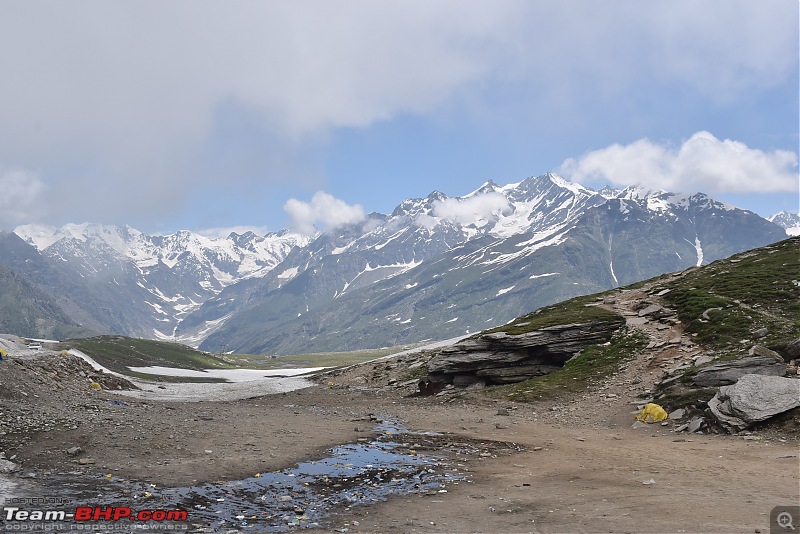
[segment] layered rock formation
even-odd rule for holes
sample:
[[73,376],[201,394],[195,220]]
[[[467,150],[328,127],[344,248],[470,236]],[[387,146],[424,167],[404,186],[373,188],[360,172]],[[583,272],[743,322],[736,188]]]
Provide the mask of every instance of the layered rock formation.
[[551,326],[516,335],[500,332],[482,334],[462,341],[444,349],[428,362],[429,380],[463,386],[481,382],[488,384],[501,384],[518,382],[537,376],[547,374],[561,368],[568,360],[588,346],[609,341],[615,331],[624,324],[624,317],[573,324]]

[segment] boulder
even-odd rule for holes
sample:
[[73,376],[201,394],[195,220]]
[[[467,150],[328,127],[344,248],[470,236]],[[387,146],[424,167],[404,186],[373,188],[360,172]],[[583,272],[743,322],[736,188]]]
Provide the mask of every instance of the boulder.
[[769,376],[753,374],[748,374],[739,378],[734,385],[720,387],[718,393],[709,401],[708,406],[712,413],[722,425],[731,430],[741,430],[751,425],[800,406],[800,380],[775,376]]
[[782,356],[776,352],[768,348],[761,345],[753,345],[748,352],[752,356],[760,356],[764,357],[771,358],[777,362],[784,363],[784,360]]
[[489,384],[514,383],[552,372],[560,368],[577,353],[589,346],[609,341],[614,332],[626,322],[622,316],[609,320],[551,326],[520,334],[509,334],[505,332],[491,332],[466,339],[442,350],[428,362],[427,369],[431,380],[453,383],[455,378],[461,384],[469,381],[462,375],[471,374]]
[[800,358],[800,338],[798,338],[789,342],[786,347],[784,351],[788,357],[793,359]]
[[786,373],[787,365],[770,356],[752,356],[735,360],[717,363],[701,368],[690,380],[698,387],[715,387],[733,384],[742,376],[752,374],[781,377]]

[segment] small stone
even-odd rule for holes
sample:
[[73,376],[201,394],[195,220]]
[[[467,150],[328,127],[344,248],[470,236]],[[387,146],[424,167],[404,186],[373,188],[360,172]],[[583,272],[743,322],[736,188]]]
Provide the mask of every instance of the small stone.
[[81,465],[88,465],[95,464],[95,459],[86,457],[84,458],[80,458],[77,462]]
[[532,448],[533,451],[540,451],[544,448],[540,446],[537,446]]
[[677,409],[669,413],[668,418],[671,420],[675,420],[682,419],[686,414],[686,410],[681,408],[682,409]]
[[294,499],[291,496],[287,495],[283,495],[279,497],[279,501],[282,502],[290,502]]
[[84,451],[80,448],[81,447],[75,446],[68,449],[67,448],[67,453],[70,455],[74,456]]
[[768,335],[769,331],[767,328],[759,328],[753,332],[753,337],[757,339],[763,338],[764,337]]
[[656,313],[662,310],[662,306],[655,304],[648,306],[638,312],[639,317],[642,317]]
[[211,450],[207,449],[203,451],[205,452],[203,453],[207,454],[211,454],[214,452]]
[[507,408],[499,408],[496,415],[501,416],[509,416],[510,414]]
[[705,422],[704,418],[700,417],[696,417],[690,421],[687,428],[688,432],[693,433],[699,431],[703,426]]
[[507,424],[497,423],[496,422],[495,427],[498,429],[508,429],[509,427]]
[[0,473],[10,473],[18,470],[19,466],[12,462],[7,460],[0,460]]
[[656,483],[656,481],[655,480],[651,478],[651,479],[643,481],[642,484],[645,485],[652,485]]

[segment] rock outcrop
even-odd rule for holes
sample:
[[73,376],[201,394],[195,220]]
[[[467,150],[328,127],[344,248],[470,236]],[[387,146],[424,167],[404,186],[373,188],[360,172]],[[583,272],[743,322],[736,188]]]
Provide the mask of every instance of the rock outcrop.
[[709,408],[713,414],[722,425],[731,430],[741,430],[751,425],[800,406],[800,380],[780,377],[750,374],[740,377],[734,385],[720,387],[718,392],[708,403]]
[[698,387],[714,387],[730,385],[736,382],[743,376],[751,374],[758,375],[775,376],[780,377],[786,373],[787,366],[779,357],[765,356],[753,356],[731,361],[726,361],[701,368],[690,380]]
[[501,384],[519,382],[533,377],[550,373],[560,368],[572,357],[588,346],[609,341],[615,331],[624,324],[624,318],[620,318],[576,324],[556,325],[525,333],[512,335],[504,332],[492,332],[469,338],[444,349],[430,360],[427,366],[430,379],[462,386],[482,381],[488,384]]

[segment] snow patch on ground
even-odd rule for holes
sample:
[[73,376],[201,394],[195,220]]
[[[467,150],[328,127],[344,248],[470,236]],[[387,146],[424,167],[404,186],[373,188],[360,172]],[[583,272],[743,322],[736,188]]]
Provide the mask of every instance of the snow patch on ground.
[[510,286],[512,287],[505,288],[498,290],[498,291],[495,296],[499,296],[504,294],[514,289],[515,286]]

